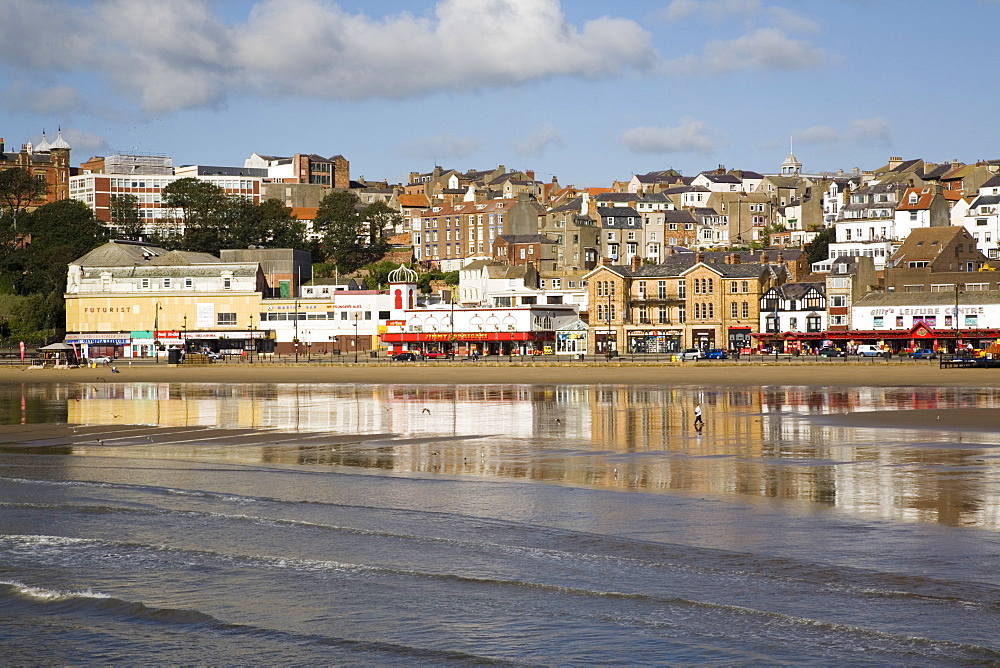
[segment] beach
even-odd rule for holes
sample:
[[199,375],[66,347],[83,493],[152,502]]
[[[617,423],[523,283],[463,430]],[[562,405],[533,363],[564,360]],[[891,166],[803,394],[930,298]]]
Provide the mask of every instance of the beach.
[[646,364],[634,362],[541,364],[537,363],[451,362],[437,361],[421,363],[248,364],[172,365],[119,360],[115,365],[120,373],[113,373],[110,367],[66,369],[11,367],[0,368],[0,383],[36,383],[89,382],[99,378],[109,382],[274,383],[522,384],[707,385],[742,386],[778,385],[844,387],[1000,387],[1000,369],[941,369],[936,362],[882,361],[763,362],[747,363],[715,362]]

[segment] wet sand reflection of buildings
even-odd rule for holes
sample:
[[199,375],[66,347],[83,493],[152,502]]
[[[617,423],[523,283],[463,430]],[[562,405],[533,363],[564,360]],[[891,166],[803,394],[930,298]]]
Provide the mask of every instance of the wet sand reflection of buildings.
[[[521,479],[638,490],[681,490],[703,494],[765,496],[820,503],[848,513],[905,520],[1000,528],[1000,461],[993,446],[996,436],[824,425],[823,416],[867,411],[998,407],[1000,395],[993,389],[768,387],[738,388],[553,385],[248,385],[110,384],[99,383],[7,396],[11,420],[31,414],[39,403],[64,405],[68,423],[252,429],[278,433],[271,440],[246,438],[246,448],[224,453],[233,460],[291,465],[332,465],[386,470],[399,474],[423,473]],[[700,400],[707,424],[700,436],[693,428],[693,407]]]

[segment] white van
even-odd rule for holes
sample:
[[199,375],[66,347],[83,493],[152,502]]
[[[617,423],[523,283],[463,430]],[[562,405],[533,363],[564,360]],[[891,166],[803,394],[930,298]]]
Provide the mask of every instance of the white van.
[[875,357],[880,356],[889,357],[890,353],[877,345],[869,345],[859,345],[857,349],[857,354],[862,357]]

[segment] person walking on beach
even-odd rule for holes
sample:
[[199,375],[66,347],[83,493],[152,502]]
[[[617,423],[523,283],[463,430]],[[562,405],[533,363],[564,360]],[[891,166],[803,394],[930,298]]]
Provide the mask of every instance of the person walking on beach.
[[694,425],[697,430],[699,430],[703,427],[702,410],[700,404],[701,403],[697,403],[694,410],[695,416]]

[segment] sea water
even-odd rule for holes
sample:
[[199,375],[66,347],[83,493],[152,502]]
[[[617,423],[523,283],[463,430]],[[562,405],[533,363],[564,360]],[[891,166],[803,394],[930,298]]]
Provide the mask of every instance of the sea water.
[[[732,388],[595,385],[225,385],[69,383],[0,387],[0,661],[6,664],[100,663],[418,665],[469,664],[809,664],[908,665],[1000,662],[1000,450],[1000,427],[916,429],[850,426],[851,412],[997,409],[1000,395],[989,389],[750,387]],[[694,406],[701,403],[705,428],[693,428]]]

